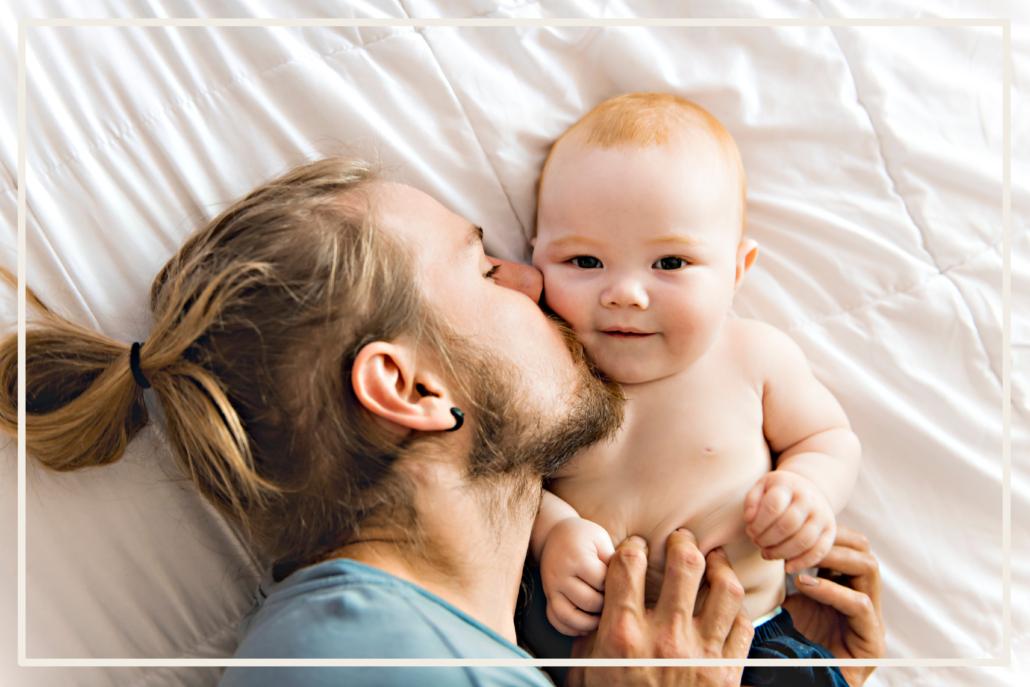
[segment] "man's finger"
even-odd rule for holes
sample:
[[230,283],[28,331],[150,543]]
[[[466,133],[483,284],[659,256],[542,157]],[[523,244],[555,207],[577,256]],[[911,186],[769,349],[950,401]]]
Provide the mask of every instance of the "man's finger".
[[697,595],[706,566],[704,557],[698,548],[696,539],[692,533],[684,529],[673,531],[667,539],[665,568],[660,595],[654,611],[659,621],[670,624],[689,621],[693,617]]
[[818,565],[822,568],[835,572],[855,577],[871,574],[877,572],[878,564],[876,560],[870,553],[850,548],[834,545]]
[[748,615],[741,610],[734,620],[728,637],[723,649],[723,658],[743,658],[748,655],[754,634],[754,627]]
[[881,581],[878,562],[872,552],[834,546],[819,564],[821,569],[842,573],[851,577],[849,586],[861,593],[868,595],[875,604],[879,605],[881,590]]
[[875,607],[869,596],[827,579],[812,577],[808,575],[798,575],[796,587],[798,592],[822,604],[832,607],[848,619],[848,626],[860,637],[868,639],[874,638],[880,628]]
[[835,541],[836,545],[850,548],[862,551],[870,551],[870,546],[869,541],[865,536],[853,529],[838,524],[838,529]]
[[700,629],[702,637],[721,649],[725,644],[736,617],[740,613],[744,594],[744,589],[730,566],[725,553],[720,547],[707,554],[705,576],[709,589],[700,616]]
[[644,603],[645,581],[647,566],[647,546],[645,540],[638,536],[631,536],[619,545],[609,562],[605,584],[604,603],[600,623],[599,634],[603,636],[612,628],[624,627],[628,617],[642,622],[644,615]]

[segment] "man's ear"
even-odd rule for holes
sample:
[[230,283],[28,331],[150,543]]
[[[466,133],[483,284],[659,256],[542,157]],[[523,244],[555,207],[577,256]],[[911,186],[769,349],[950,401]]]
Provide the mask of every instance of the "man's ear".
[[734,288],[739,288],[746,274],[751,268],[755,261],[758,255],[758,245],[753,239],[745,238],[740,241],[737,249],[735,279]]
[[359,352],[352,368],[351,383],[357,399],[366,409],[386,423],[398,429],[420,431],[442,431],[453,427],[455,421],[449,410],[454,404],[438,376],[431,371],[418,369],[414,351],[403,343],[377,341],[364,346]]

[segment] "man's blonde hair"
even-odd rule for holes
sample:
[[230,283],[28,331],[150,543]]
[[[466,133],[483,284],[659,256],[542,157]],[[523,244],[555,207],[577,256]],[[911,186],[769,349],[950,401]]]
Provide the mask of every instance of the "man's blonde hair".
[[746,198],[746,176],[741,157],[734,140],[719,120],[702,107],[691,101],[672,93],[637,92],[620,95],[601,102],[566,130],[552,145],[543,165],[537,185],[538,196],[551,159],[563,141],[573,139],[587,146],[602,148],[621,146],[647,147],[665,145],[679,132],[699,130],[708,134],[722,149],[736,168],[740,182],[741,230],[745,226]]
[[[154,324],[141,349],[140,366],[163,410],[174,458],[203,495],[240,529],[260,561],[276,564],[281,576],[357,538],[364,528],[393,521],[418,540],[412,487],[396,466],[412,442],[403,443],[383,428],[358,400],[349,381],[357,354],[367,342],[409,336],[441,363],[462,394],[468,393],[449,358],[449,333],[418,289],[414,254],[378,227],[371,197],[379,176],[367,162],[330,157],[302,165],[256,188],[196,231],[158,273],[149,292]],[[50,309],[27,289],[38,316],[26,329],[26,440],[29,453],[50,470],[67,471],[117,462],[149,418],[143,392],[130,370],[131,346],[70,321]],[[0,429],[13,436],[17,431],[17,337],[13,333],[0,341]],[[14,283],[11,273],[0,267],[0,277]]]

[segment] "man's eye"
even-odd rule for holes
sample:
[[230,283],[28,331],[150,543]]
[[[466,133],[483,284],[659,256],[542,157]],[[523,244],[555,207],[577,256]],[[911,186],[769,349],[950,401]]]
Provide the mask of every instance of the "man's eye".
[[663,270],[673,271],[681,269],[685,267],[689,264],[686,260],[680,257],[667,256],[658,260],[653,266],[658,269]]
[[484,278],[489,279],[495,279],[496,275],[500,268],[500,265],[493,265],[488,271],[483,274]]
[[577,256],[572,258],[569,262],[579,268],[584,269],[598,269],[602,267],[601,261],[595,257],[591,256]]

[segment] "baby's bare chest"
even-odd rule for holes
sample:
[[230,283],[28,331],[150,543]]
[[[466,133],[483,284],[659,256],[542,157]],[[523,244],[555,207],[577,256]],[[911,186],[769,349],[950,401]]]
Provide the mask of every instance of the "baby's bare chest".
[[676,395],[631,397],[627,405],[626,421],[614,441],[593,446],[579,454],[551,488],[582,515],[606,527],[616,541],[633,533],[660,540],[679,527],[689,527],[699,539],[719,546],[739,537],[742,529],[742,503],[745,492],[770,468],[770,456],[763,432],[761,390],[743,380],[724,380],[677,389]]

